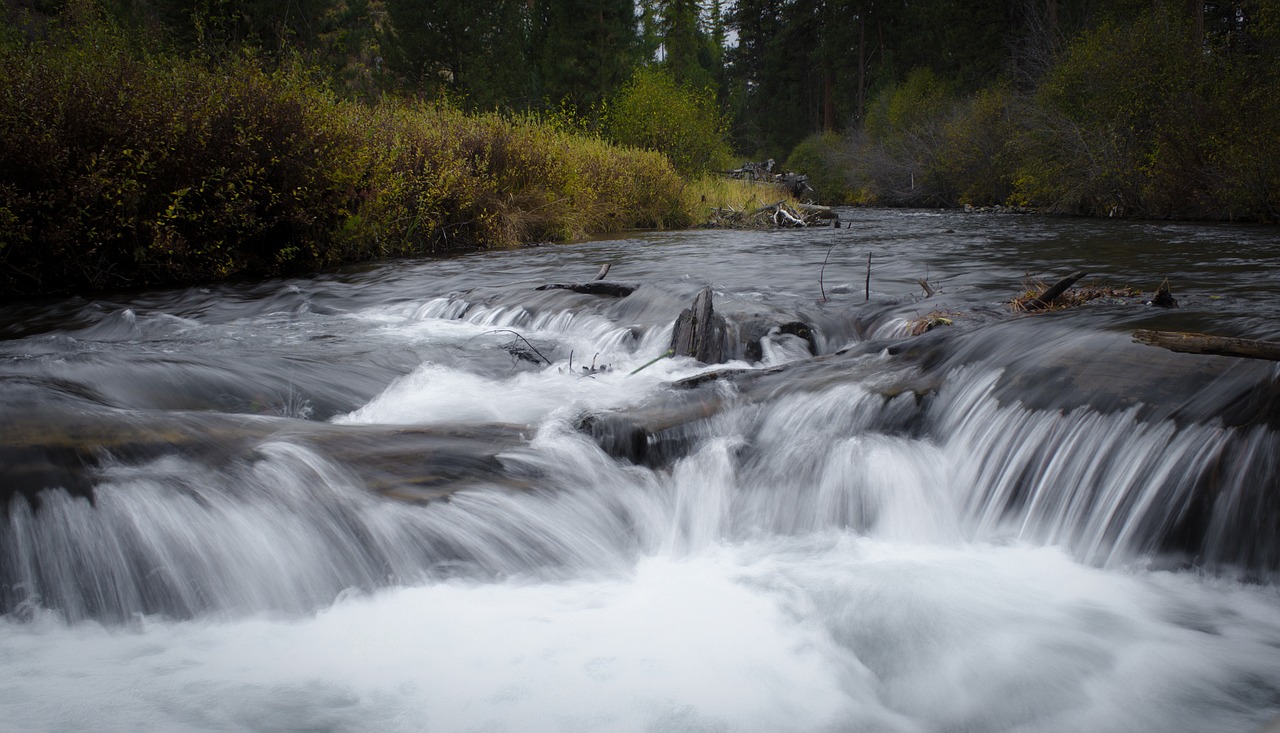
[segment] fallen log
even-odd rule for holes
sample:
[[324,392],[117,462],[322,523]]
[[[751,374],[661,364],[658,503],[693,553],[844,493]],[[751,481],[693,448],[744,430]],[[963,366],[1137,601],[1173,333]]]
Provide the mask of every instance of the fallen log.
[[800,203],[796,205],[797,211],[810,215],[816,218],[831,219],[838,219],[838,215],[831,207],[813,204]]
[[585,283],[548,284],[537,287],[536,290],[555,290],[562,289],[584,294],[621,298],[630,295],[640,286],[627,284],[599,281],[593,281]]
[[780,205],[775,209],[773,216],[774,224],[779,227],[790,228],[801,228],[807,226],[805,220],[790,211],[788,207]]
[[711,209],[711,218],[699,226],[711,228],[734,228],[753,229],[776,228],[798,228],[812,226],[828,226],[839,227],[839,216],[828,207],[806,204],[791,205],[785,200],[747,210],[739,211],[729,207]]
[[[936,391],[941,378],[920,375],[911,365],[914,357],[904,357],[903,363],[886,366],[875,345],[869,349],[873,358],[864,353],[847,352],[827,355],[762,369],[725,368],[712,370],[673,382],[670,390],[659,395],[656,401],[634,409],[586,414],[577,421],[576,428],[589,436],[607,453],[613,457],[656,468],[666,466],[694,451],[706,436],[697,429],[699,424],[725,410],[748,404],[761,404],[791,393],[812,393],[851,383],[862,383],[888,401],[910,394],[917,404],[928,394]],[[882,415],[885,429],[906,429],[897,420],[911,421],[912,411]],[[715,383],[734,384],[732,399],[725,391],[707,386]],[[866,380],[873,374],[877,380],[874,386]]]
[[750,212],[749,216],[755,216],[761,214],[767,214],[772,215],[779,208],[785,205],[785,200],[781,200],[774,203],[761,206]]
[[1133,338],[1135,342],[1167,349],[1175,352],[1210,355],[1228,356],[1276,361],[1280,361],[1280,342],[1276,342],[1210,335],[1190,332],[1160,331],[1142,329],[1134,331]]

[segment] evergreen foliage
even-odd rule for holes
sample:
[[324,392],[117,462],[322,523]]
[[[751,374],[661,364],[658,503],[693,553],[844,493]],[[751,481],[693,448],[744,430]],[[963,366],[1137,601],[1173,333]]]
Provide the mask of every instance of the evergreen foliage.
[[711,40],[704,30],[700,5],[696,0],[658,0],[658,30],[662,43],[663,58],[662,65],[678,83],[697,89],[714,89],[716,84],[716,67],[719,62],[717,50],[710,47]]
[[385,0],[391,39],[387,45],[390,65],[403,76],[413,90],[428,98],[447,97],[461,98],[471,108],[488,109],[518,105],[532,96],[535,79],[528,66],[529,31],[525,0],[491,0],[464,2],[457,0]]
[[539,73],[541,97],[555,104],[564,100],[580,109],[589,109],[598,105],[626,82],[632,69],[640,62],[640,42],[632,0],[532,0],[533,60]]

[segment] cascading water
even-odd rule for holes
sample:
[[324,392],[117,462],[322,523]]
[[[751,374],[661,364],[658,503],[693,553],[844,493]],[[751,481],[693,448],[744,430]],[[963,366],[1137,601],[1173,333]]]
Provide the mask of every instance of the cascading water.
[[[1270,365],[1151,352],[1129,342],[1127,329],[1172,317],[1137,303],[1096,304],[1068,313],[1012,318],[999,301],[1064,238],[1098,242],[1056,252],[1054,267],[1126,272],[1106,244],[1118,237],[1193,238],[1234,252],[1276,245],[1267,230],[1186,228],[855,211],[856,232],[686,233],[522,252],[493,253],[254,288],[152,295],[61,309],[58,323],[15,305],[0,318],[7,517],[0,531],[0,718],[15,730],[228,730],[1255,731],[1280,715],[1280,524],[1277,373]],[[685,358],[663,359],[675,317],[707,281],[729,321],[730,365],[714,378],[680,383],[712,369]],[[1188,266],[1180,318],[1265,338],[1278,336],[1251,288],[1220,276],[1197,289]],[[941,280],[956,326],[907,339],[901,324],[934,307],[909,295],[920,264],[921,257]],[[532,287],[570,280],[606,259],[641,288],[620,300]],[[877,267],[870,303],[856,290],[868,247],[907,253]],[[826,259],[832,300],[816,303],[810,280]],[[810,340],[776,326],[807,323]]]

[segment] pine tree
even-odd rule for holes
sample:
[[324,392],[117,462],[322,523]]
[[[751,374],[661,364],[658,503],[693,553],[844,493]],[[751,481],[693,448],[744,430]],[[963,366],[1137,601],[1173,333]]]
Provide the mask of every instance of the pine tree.
[[430,95],[446,90],[460,97],[471,107],[517,106],[527,96],[532,84],[531,74],[527,74],[528,20],[524,0],[387,0],[387,11],[393,28],[389,45],[389,61],[417,92]]
[[708,40],[701,26],[700,7],[697,0],[661,0],[660,5],[660,31],[664,53],[663,64],[678,82],[696,88],[713,88],[715,83],[714,76],[709,66]]
[[629,0],[532,0],[534,12],[532,23],[534,58],[539,77],[542,97],[553,104],[566,101],[582,109],[588,109],[598,104],[617,90],[640,62],[640,42],[633,3]]

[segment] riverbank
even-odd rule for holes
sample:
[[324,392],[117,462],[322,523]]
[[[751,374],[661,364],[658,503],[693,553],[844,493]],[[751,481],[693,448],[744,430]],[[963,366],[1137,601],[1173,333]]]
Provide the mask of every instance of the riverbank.
[[0,125],[8,131],[0,142],[0,297],[17,297],[288,275],[361,261],[541,242],[560,242],[628,230],[688,227],[719,205],[749,206],[758,192],[718,180],[686,180],[661,153],[622,147],[534,116],[470,115],[445,105],[392,101],[372,105],[338,99],[300,67],[267,72],[249,58],[209,65],[198,60],[138,52],[116,29],[89,24],[37,41],[9,39],[0,44]]

